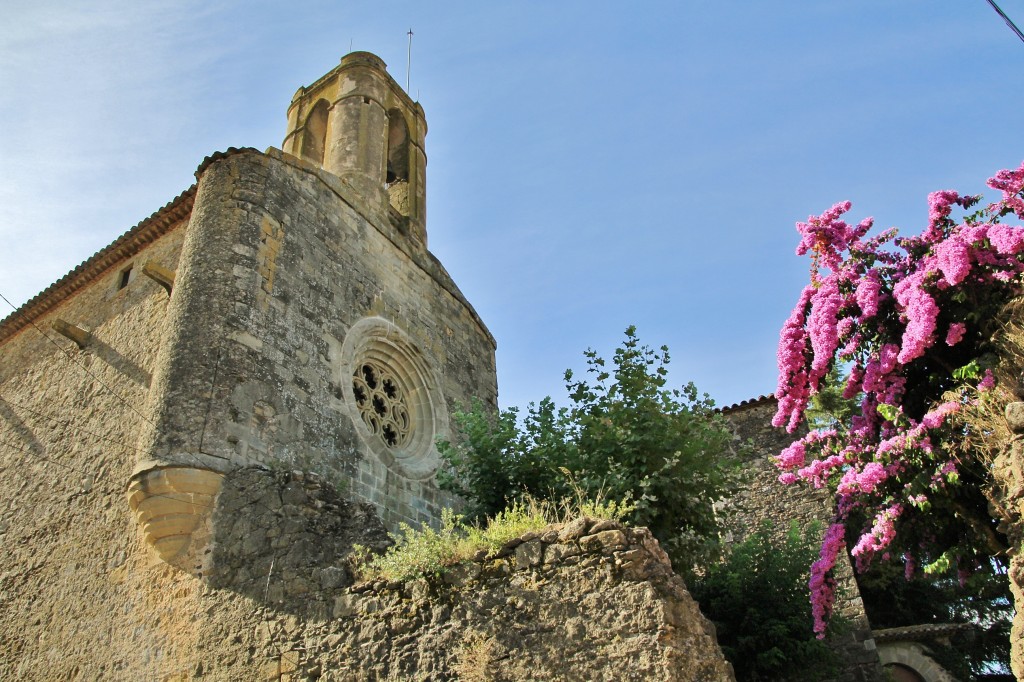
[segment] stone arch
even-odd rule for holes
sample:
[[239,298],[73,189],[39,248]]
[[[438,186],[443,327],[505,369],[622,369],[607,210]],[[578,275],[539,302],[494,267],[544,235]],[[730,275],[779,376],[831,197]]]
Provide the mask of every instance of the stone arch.
[[884,669],[890,679],[894,682],[924,682],[924,678],[913,669],[902,664],[896,663],[892,663],[885,666]]
[[389,202],[402,216],[410,216],[410,151],[411,143],[408,124],[403,113],[398,108],[393,108],[387,111],[388,124],[387,137],[387,158],[385,184],[388,190]]
[[895,678],[912,682],[956,682],[953,677],[933,659],[928,656],[924,647],[916,642],[898,641],[878,644],[878,651],[880,660],[884,669],[904,676]]
[[324,161],[329,113],[330,105],[325,99],[319,99],[314,105],[306,119],[303,130],[301,156],[306,159],[322,166]]
[[387,173],[386,184],[388,185],[409,180],[409,148],[410,142],[409,127],[402,112],[395,107],[387,111],[388,125]]

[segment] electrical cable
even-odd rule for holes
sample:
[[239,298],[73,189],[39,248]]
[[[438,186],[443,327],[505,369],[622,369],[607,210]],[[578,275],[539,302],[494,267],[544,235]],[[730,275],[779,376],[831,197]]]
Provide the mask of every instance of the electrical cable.
[[[65,428],[73,428],[78,433],[86,434],[96,439],[114,444],[126,452],[141,453],[145,455],[152,455],[152,453],[136,446],[129,445],[118,440],[89,430],[71,422],[16,403],[0,395],[0,402],[8,406],[12,411],[19,409],[55,423]],[[95,481],[99,480],[95,473],[45,456],[23,446],[0,439],[0,445],[5,445],[22,452],[35,459],[52,464],[67,471],[71,471]],[[167,499],[179,502],[184,501],[194,506],[214,511],[217,507],[213,504],[207,504],[194,500],[184,500],[180,497],[157,493],[151,493],[149,497]],[[281,514],[280,510],[275,510],[257,499],[252,499],[251,504],[255,505],[276,516]],[[226,482],[239,492],[243,491],[240,485],[225,475],[221,480]]]
[[[143,420],[153,426],[158,425],[137,409],[126,399],[118,393],[73,356],[63,347],[41,329],[32,319],[28,319],[28,323],[40,333],[44,338],[58,349],[65,356],[93,379],[110,394]],[[200,441],[199,452],[202,453],[202,445],[209,416],[209,410],[212,404],[211,400],[200,434]],[[194,453],[181,453],[191,458],[194,464],[201,468],[208,468],[207,464],[203,463]],[[0,292],[0,299],[17,312],[17,308]],[[219,367],[220,359],[219,352],[214,377],[211,381],[216,381],[216,371]]]
[[998,5],[994,0],[986,0],[991,7],[1001,16],[1007,25],[1017,36],[1024,43],[1024,34],[1008,16]]

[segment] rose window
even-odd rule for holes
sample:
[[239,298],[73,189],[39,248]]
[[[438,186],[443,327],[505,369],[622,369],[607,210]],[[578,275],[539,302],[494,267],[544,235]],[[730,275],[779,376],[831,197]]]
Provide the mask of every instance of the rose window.
[[376,317],[367,317],[353,324],[345,338],[333,384],[342,386],[345,409],[365,449],[362,455],[369,455],[403,477],[420,480],[432,477],[441,463],[434,445],[435,440],[447,424],[446,404],[439,390],[440,383],[437,373],[409,337],[391,321]]
[[412,429],[412,421],[408,404],[399,379],[394,374],[381,364],[364,361],[356,370],[353,377],[353,390],[356,404],[362,419],[371,432],[390,448],[402,448],[409,442]]

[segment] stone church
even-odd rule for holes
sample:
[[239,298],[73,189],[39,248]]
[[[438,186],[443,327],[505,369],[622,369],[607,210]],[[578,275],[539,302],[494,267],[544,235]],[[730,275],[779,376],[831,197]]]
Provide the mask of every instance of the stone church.
[[[438,260],[427,250],[425,116],[374,55],[357,51],[292,98],[282,150],[229,149],[203,160],[193,185],[0,322],[0,532],[7,560],[0,569],[0,675],[3,679],[134,680],[732,679],[709,625],[647,531],[589,525],[552,530],[446,577],[403,585],[355,585],[346,559],[355,544],[383,547],[387,529],[436,522],[452,501],[436,486],[437,438],[447,436],[451,411],[474,398],[496,409],[495,339]],[[863,670],[849,679],[877,679],[878,662],[865,621],[853,647],[868,654]]]

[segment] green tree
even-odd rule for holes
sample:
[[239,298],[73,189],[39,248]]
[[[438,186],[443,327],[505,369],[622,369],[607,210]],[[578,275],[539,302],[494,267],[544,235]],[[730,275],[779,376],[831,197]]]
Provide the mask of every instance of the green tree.
[[809,428],[814,429],[835,428],[849,422],[860,408],[862,394],[859,393],[852,397],[843,397],[848,378],[837,363],[822,379],[817,392],[811,396],[805,415]]
[[470,410],[453,415],[460,436],[455,442],[439,442],[439,450],[449,467],[439,476],[441,487],[467,500],[467,515],[478,519],[494,515],[525,494],[555,500],[580,494],[629,501],[635,507],[627,521],[650,528],[683,573],[708,560],[718,549],[719,514],[715,504],[729,496],[738,485],[738,469],[732,433],[708,396],[701,397],[692,383],[680,389],[666,388],[669,359],[667,346],[656,351],[638,342],[635,327],[629,327],[623,344],[614,352],[610,366],[593,350],[586,351],[587,377],[577,380],[569,370],[564,374],[571,405],[558,409],[550,398],[529,405],[522,420],[515,407],[493,416],[474,403]]
[[[711,566],[705,574],[692,583],[691,592],[700,604],[702,612],[715,623],[719,643],[727,659],[732,663],[738,680],[819,680],[833,677],[838,663],[838,656],[825,642],[817,638],[812,626],[811,605],[807,597],[808,567],[817,554],[817,529],[809,528],[801,535],[795,522],[782,538],[767,522],[760,529],[732,548],[723,562]],[[831,628],[843,626],[834,619]]]

